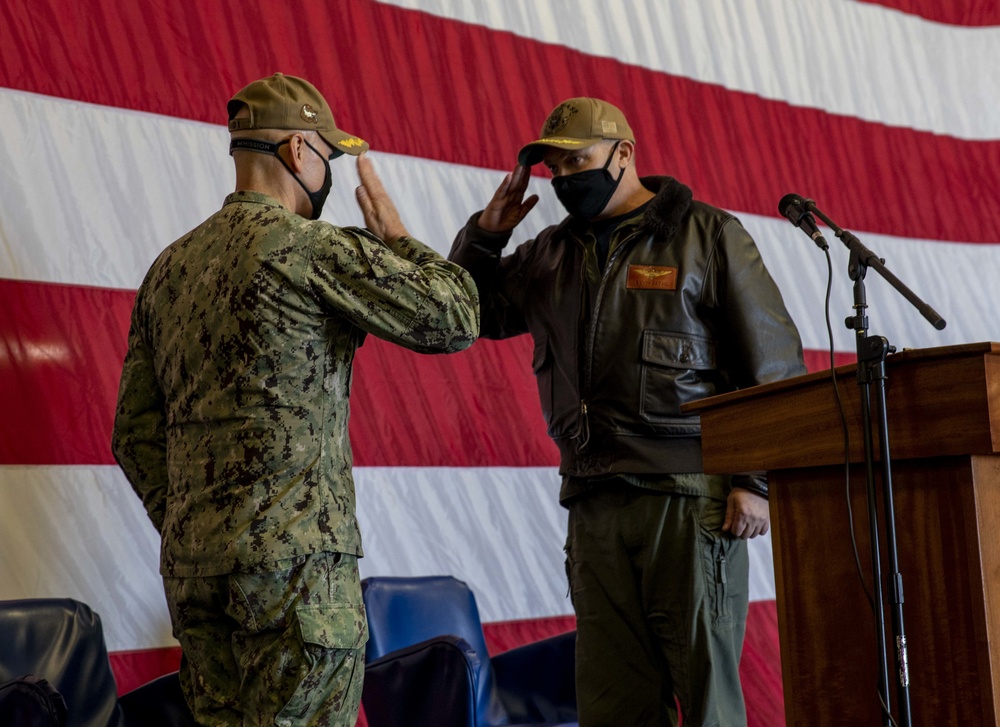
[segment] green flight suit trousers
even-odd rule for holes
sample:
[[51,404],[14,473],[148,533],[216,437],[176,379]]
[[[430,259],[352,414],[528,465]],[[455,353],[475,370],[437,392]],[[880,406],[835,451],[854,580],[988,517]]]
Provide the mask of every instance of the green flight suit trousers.
[[614,480],[568,502],[567,570],[577,621],[577,691],[580,727],[677,725],[679,703],[685,727],[745,727],[747,720],[738,670],[748,610],[748,558],[746,542],[721,533],[727,502],[715,498],[656,491]]

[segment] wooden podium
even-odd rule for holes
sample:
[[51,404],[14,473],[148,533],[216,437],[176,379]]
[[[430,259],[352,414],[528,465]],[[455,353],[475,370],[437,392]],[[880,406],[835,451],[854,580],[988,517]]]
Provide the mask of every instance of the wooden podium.
[[[903,610],[909,655],[911,713],[913,726],[998,725],[1000,708],[1000,343],[977,344],[905,351],[888,357],[886,390],[899,565],[903,581]],[[701,413],[705,470],[711,474],[768,470],[786,720],[789,726],[882,725],[878,703],[878,653],[875,618],[861,585],[852,548],[844,472],[843,431],[829,370],[706,399],[685,407]],[[848,421],[851,469],[850,501],[860,563],[871,590],[871,555],[859,388],[854,364],[835,369]],[[886,643],[892,644],[889,596],[885,596]],[[894,715],[896,696],[894,658],[888,656]],[[883,578],[888,575],[884,530],[880,530]],[[876,463],[880,520],[883,516],[880,469]]]

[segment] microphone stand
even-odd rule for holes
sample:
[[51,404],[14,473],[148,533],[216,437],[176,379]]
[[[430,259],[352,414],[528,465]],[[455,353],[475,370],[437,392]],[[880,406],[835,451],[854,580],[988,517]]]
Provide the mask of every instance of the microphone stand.
[[878,425],[886,537],[890,574],[887,584],[890,598],[897,701],[901,725],[912,727],[909,692],[910,683],[903,612],[903,580],[898,568],[897,545],[885,388],[887,355],[895,350],[884,337],[868,335],[867,303],[863,280],[869,267],[873,268],[919,310],[923,316],[938,330],[945,328],[945,320],[885,268],[884,261],[867,248],[851,233],[839,227],[807,198],[805,207],[822,219],[850,251],[848,273],[854,284],[854,315],[845,319],[845,326],[855,331],[858,363],[857,380],[862,389],[860,395],[863,431],[876,618],[877,643],[879,651],[879,691],[884,702],[883,725],[890,725],[889,671],[887,655],[877,506],[875,482],[870,398],[874,384]]

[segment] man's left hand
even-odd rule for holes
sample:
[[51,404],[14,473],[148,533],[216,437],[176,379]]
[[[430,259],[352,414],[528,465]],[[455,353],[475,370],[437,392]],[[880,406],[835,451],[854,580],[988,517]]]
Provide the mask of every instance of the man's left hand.
[[741,539],[750,539],[767,533],[769,528],[769,507],[767,499],[755,493],[745,489],[734,487],[728,498],[726,516],[721,530]]

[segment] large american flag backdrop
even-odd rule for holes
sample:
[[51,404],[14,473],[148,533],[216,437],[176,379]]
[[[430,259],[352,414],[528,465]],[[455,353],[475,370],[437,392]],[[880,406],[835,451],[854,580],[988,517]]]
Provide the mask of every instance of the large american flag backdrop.
[[[555,103],[578,94],[603,97],[624,108],[637,135],[639,173],[671,174],[691,185],[697,197],[735,212],[753,234],[803,336],[811,370],[829,365],[823,303],[828,270],[821,252],[776,213],[777,200],[790,191],[813,198],[828,215],[885,258],[889,268],[949,320],[938,332],[873,272],[868,279],[871,328],[899,347],[924,347],[1000,339],[1000,8],[995,1],[921,0],[618,0],[338,0],[170,2],[3,0],[0,14],[0,599],[69,595],[90,604],[101,616],[121,692],[176,667],[179,659],[157,573],[158,538],[110,453],[108,440],[134,290],[158,251],[218,208],[235,181],[227,151],[225,100],[245,83],[279,70],[311,79],[330,100],[340,125],[372,142],[371,157],[413,234],[444,254],[466,217],[482,206]],[[501,343],[483,341],[455,356],[418,356],[370,339],[359,352],[351,405],[358,502],[365,547],[362,575],[454,574],[474,588],[494,651],[573,627],[562,563],[566,516],[557,503],[557,457],[542,424],[529,363],[531,345],[523,338]],[[770,540],[752,542],[751,611],[742,669],[751,725],[784,724]],[[832,240],[834,346],[838,362],[853,360],[854,335],[839,323],[852,311],[846,249]],[[323,217],[339,224],[362,224],[353,196],[357,171],[347,158],[334,162],[334,191]],[[531,183],[543,201],[522,226],[521,240],[562,216],[546,178]]]

